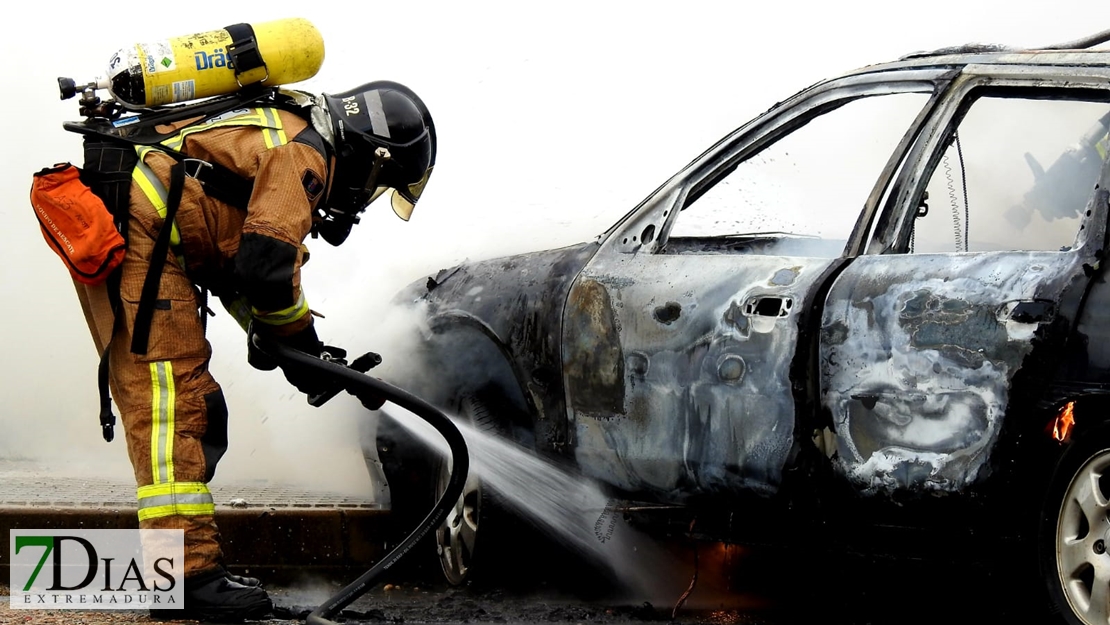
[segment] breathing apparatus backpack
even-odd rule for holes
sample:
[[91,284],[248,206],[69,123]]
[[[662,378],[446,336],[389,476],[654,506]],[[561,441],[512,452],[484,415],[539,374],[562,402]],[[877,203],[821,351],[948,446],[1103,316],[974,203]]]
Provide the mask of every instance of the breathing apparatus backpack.
[[[82,93],[79,102],[82,121],[63,123],[64,129],[84,136],[84,164],[80,169],[67,162],[36,172],[30,197],[45,238],[77,280],[88,285],[106,284],[116,319],[120,308],[118,267],[125,255],[132,173],[139,160],[138,149],[154,148],[173,158],[164,224],[159,230],[142,289],[130,349],[135,354],[145,353],[164,262],[169,250],[171,230],[187,175],[199,181],[206,194],[245,211],[254,184],[221,164],[193,158],[161,143],[184,129],[179,127],[166,135],[157,127],[192,119],[187,128],[243,107],[271,107],[285,109],[307,118],[313,95],[276,87],[280,84],[307,79],[317,72],[323,59],[323,42],[308,20],[290,19],[256,25],[238,24],[224,29],[121,50],[110,60],[108,78],[99,78],[78,89],[74,79],[58,78],[62,100]],[[115,419],[108,390],[108,347],[104,348],[98,374],[101,402],[100,420],[105,441],[113,440]],[[106,88],[113,98],[103,101],[95,93]],[[208,97],[200,102],[173,103]]]
[[[45,239],[66,264],[76,281],[94,285],[104,282],[123,259],[126,221],[119,218],[126,213],[131,171],[138,160],[130,143],[168,149],[157,145],[159,138],[150,134],[153,124],[199,115],[206,118],[217,113],[225,105],[237,105],[249,100],[260,100],[266,89],[311,78],[319,70],[325,54],[321,35],[307,19],[293,18],[260,23],[231,25],[223,29],[121,48],[110,58],[105,75],[82,86],[81,113],[88,119],[80,125],[66,125],[67,129],[86,134],[84,166],[81,170],[63,163],[36,173],[30,196]],[[73,98],[79,91],[74,79],[58,78],[62,99]],[[169,105],[217,96],[218,102],[197,105]],[[112,98],[103,103],[94,92],[106,89]],[[114,229],[109,215],[116,216]]]

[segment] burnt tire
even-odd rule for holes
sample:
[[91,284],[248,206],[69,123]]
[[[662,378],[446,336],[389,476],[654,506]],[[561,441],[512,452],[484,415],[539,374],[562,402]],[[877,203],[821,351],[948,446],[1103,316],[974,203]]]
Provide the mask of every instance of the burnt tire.
[[1038,548],[1041,576],[1047,586],[1050,609],[1056,616],[1056,621],[1073,625],[1106,624],[1110,619],[1110,476],[1110,425],[1103,424],[1073,441],[1060,459],[1048,490],[1040,521]]
[[[435,530],[435,552],[445,579],[450,585],[462,585],[480,578],[489,578],[495,565],[495,546],[491,537],[501,534],[506,516],[498,497],[484,484],[471,467],[463,492],[443,523]],[[505,430],[490,407],[493,402],[484,395],[465,395],[459,400],[458,411],[459,417],[470,424],[480,435],[503,436]],[[440,462],[437,472],[436,493],[442,492],[449,478],[447,463]]]

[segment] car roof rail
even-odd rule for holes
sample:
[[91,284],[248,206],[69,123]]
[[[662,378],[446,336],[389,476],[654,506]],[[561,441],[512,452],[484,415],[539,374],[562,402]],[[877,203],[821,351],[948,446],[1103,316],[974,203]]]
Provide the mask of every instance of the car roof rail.
[[1110,29],[1108,29],[1080,39],[1041,47],[1036,49],[1047,50],[1087,49],[1109,41],[1110,41]]
[[1091,35],[1075,40],[1038,47],[1022,48],[992,44],[971,43],[967,44],[942,48],[930,51],[913,52],[898,59],[905,60],[935,56],[962,54],[967,54],[1001,52],[1014,52],[1030,50],[1073,50],[1088,49],[1110,41],[1110,28]]
[[1016,48],[995,44],[986,44],[971,43],[960,45],[947,47],[929,51],[920,51],[907,54],[897,60],[905,60],[928,57],[961,54],[989,53],[996,52],[1017,51]]

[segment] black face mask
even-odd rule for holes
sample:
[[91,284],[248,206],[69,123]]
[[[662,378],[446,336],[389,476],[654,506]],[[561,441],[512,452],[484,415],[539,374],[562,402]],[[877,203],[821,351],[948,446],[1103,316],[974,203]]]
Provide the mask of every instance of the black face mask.
[[346,143],[337,145],[335,169],[330,191],[326,199],[326,210],[333,214],[338,213],[354,216],[363,211],[370,201],[373,189],[369,179],[373,174],[375,160],[373,146],[352,132]]
[[359,222],[359,216],[374,198],[372,180],[379,173],[373,165],[374,161],[373,156],[367,156],[370,146],[366,145],[357,148],[348,144],[339,148],[339,154],[334,165],[334,178],[331,183],[331,187],[319,210],[323,219],[315,224],[315,232],[333,247],[342,244],[349,235],[353,225]]
[[349,235],[353,227],[354,221],[350,219],[338,218],[340,219],[327,219],[316,224],[316,233],[328,243],[333,246],[338,246],[342,244]]

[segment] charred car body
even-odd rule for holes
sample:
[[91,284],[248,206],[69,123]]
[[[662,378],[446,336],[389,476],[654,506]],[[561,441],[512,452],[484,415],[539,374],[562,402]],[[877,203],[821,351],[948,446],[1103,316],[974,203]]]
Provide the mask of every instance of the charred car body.
[[[998,536],[1039,560],[1052,599],[1068,622],[1105,622],[1110,615],[1109,507],[1099,478],[1110,463],[1110,326],[1105,268],[1110,170],[1106,162],[1110,115],[1110,50],[1085,49],[1094,39],[1035,50],[966,47],[910,56],[813,85],[727,136],[679,172],[595,241],[555,250],[465,264],[413,285],[398,297],[426,317],[427,341],[418,355],[426,375],[396,382],[595,478],[628,502],[650,502],[662,521],[697,517],[702,534],[737,541],[785,524],[824,527],[828,536],[867,535],[876,527],[928,528],[930,537]],[[391,485],[404,483],[402,434],[383,428],[379,440]],[[456,552],[474,546],[444,544]]]

